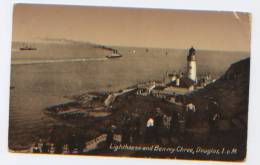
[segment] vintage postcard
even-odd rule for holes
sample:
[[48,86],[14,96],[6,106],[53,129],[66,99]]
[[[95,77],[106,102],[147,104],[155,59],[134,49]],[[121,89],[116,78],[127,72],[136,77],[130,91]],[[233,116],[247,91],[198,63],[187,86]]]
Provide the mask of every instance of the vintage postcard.
[[251,18],[250,13],[234,12],[200,11],[103,7],[18,4],[14,6],[11,69],[9,135],[9,152],[23,153],[62,154],[127,157],[233,161],[245,161],[247,148],[248,100],[249,91]]

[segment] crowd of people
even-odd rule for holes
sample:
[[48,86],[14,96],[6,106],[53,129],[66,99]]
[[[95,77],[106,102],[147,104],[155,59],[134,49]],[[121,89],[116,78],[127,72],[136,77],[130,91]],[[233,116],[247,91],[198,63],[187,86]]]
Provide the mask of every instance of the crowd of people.
[[[145,117],[141,116],[137,113],[131,113],[126,112],[123,117],[121,121],[120,121],[122,125],[122,129],[120,132],[122,136],[121,144],[130,144],[147,143],[145,144],[152,143],[159,143],[161,142],[160,137],[166,135],[170,136],[175,135],[178,133],[179,129],[179,120],[181,119],[180,114],[174,111],[170,114],[166,114],[162,112],[162,111],[158,106],[155,111],[156,112],[151,112],[145,115]],[[117,127],[113,125],[108,129],[107,136],[107,146],[109,146],[112,142],[113,144],[113,134],[117,131]]]
[[[132,116],[126,115],[125,119],[122,120],[123,124],[122,139],[122,143],[139,143],[137,142],[146,143],[162,143],[160,138],[166,135],[170,137],[179,135],[187,129],[192,128],[197,119],[195,115],[198,115],[198,111],[195,104],[191,101],[184,103],[182,113],[173,110],[171,114],[165,114],[158,106],[153,113],[148,114],[144,122],[140,119],[144,120],[139,115],[134,113]],[[217,128],[217,121],[221,118],[220,107],[219,102],[213,98],[209,98],[207,101],[207,105],[204,111],[208,119],[209,132],[214,132]],[[144,124],[145,124],[145,129],[142,129]]]
[[[140,143],[149,144],[161,144],[161,137],[172,137],[177,136],[184,132],[187,129],[192,127],[197,111],[197,109],[194,103],[190,101],[183,105],[183,112],[172,111],[171,114],[166,114],[158,107],[153,111],[148,112],[145,116],[140,116],[140,114],[136,112],[131,113],[127,112],[123,116],[120,121],[121,125],[121,130],[119,131],[117,125],[110,125],[106,130],[107,137],[106,138],[106,143],[107,149],[114,141],[114,135],[120,133],[121,135],[121,144],[136,144]],[[65,144],[59,145],[52,143],[47,143],[40,140],[38,143],[34,144],[31,150],[34,153],[51,153],[74,154],[81,154],[84,147],[85,146],[81,146],[73,144]],[[217,122],[221,117],[219,102],[212,98],[207,100],[207,105],[205,111],[208,115],[208,121],[210,132],[214,132],[217,128]]]

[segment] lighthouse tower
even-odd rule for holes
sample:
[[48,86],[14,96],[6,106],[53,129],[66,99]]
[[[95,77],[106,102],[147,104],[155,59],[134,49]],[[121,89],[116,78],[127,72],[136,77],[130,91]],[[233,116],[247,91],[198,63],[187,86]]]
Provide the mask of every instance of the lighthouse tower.
[[196,51],[192,46],[189,50],[189,52],[187,58],[187,77],[195,82],[197,82],[197,75],[196,70],[197,72],[196,66],[196,62],[195,53]]

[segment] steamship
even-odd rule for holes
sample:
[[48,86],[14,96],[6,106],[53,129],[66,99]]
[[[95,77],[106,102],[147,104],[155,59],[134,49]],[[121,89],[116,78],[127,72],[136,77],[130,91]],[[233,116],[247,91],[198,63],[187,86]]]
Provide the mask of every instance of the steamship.
[[113,51],[111,55],[107,55],[106,58],[121,58],[122,56],[120,53],[119,54],[117,50],[113,50]]

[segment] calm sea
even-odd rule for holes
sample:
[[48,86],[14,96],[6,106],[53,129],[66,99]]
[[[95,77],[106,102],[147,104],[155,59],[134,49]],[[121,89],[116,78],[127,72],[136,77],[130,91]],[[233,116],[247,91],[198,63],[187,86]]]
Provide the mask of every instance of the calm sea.
[[[186,50],[160,49],[148,49],[148,51],[144,48],[118,48],[123,57],[118,59],[109,59],[103,58],[110,52],[90,47],[65,45],[52,47],[43,45],[35,51],[24,51],[14,50],[12,54],[11,81],[11,88],[9,132],[9,147],[12,149],[22,149],[30,146],[32,142],[48,134],[49,129],[52,125],[61,123],[43,114],[43,109],[48,106],[68,101],[64,96],[70,96],[90,91],[115,91],[142,82],[150,80],[162,80],[166,72],[181,71],[185,72],[186,68]],[[232,63],[240,60],[249,56],[249,53],[241,52],[228,52],[197,50],[197,56],[198,70],[199,74],[210,73],[216,78],[223,74]]]

